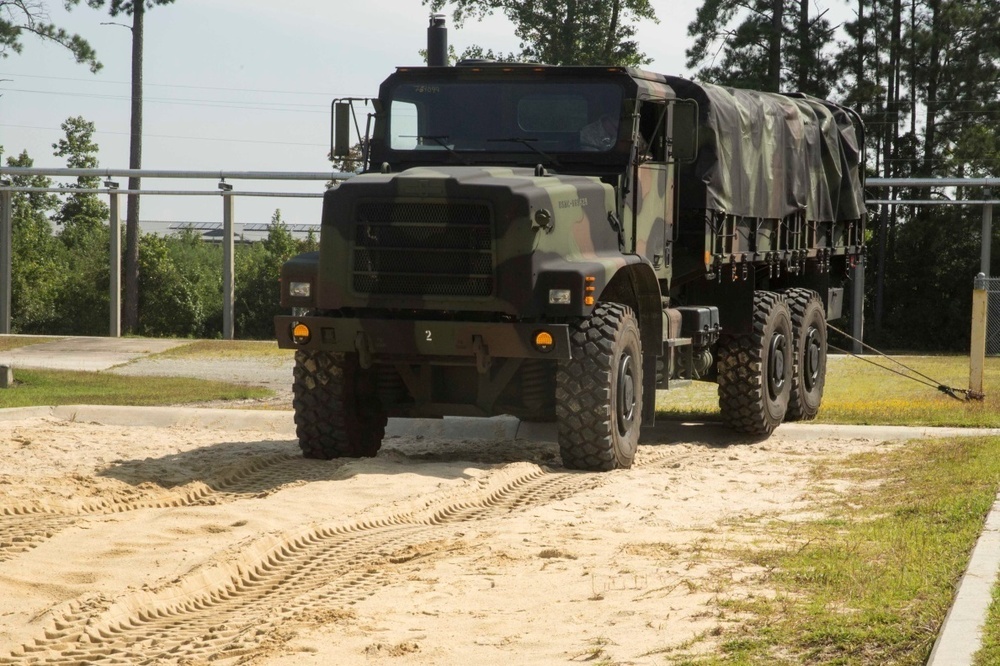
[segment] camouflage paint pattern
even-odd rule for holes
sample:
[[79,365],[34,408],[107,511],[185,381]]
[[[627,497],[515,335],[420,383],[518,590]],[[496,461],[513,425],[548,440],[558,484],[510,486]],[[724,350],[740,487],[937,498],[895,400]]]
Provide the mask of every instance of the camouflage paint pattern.
[[[557,340],[551,358],[564,354],[564,322],[590,314],[584,295],[600,300],[606,289],[619,293],[623,273],[639,293],[644,345],[661,337],[660,289],[667,296],[678,261],[711,270],[726,262],[751,262],[763,265],[861,252],[865,214],[860,180],[861,130],[846,108],[814,98],[742,91],[626,68],[518,67],[511,76],[536,76],[560,81],[613,80],[621,84],[625,98],[616,146],[545,173],[529,167],[533,155],[521,153],[522,166],[454,166],[456,159],[477,160],[475,153],[410,151],[407,160],[424,162],[395,173],[365,173],[340,184],[325,195],[319,256],[287,263],[281,279],[311,281],[314,291],[308,299],[281,298],[284,305],[333,314],[316,318],[279,317],[275,327],[281,347],[294,347],[287,329],[293,320],[309,321],[318,332],[308,346],[335,350],[432,356],[478,354],[472,343],[512,357],[539,357],[529,340],[539,322],[549,322]],[[639,154],[640,113],[650,103],[669,104],[676,99],[695,100],[699,108],[699,155],[691,165],[649,161]],[[441,76],[504,84],[498,72],[441,68],[434,70],[399,70],[394,78]],[[371,148],[376,163],[391,156],[377,122]],[[674,245],[676,233],[704,235],[703,247]],[[549,304],[552,288],[571,292],[569,304]],[[697,256],[671,256],[678,251]]]
[[[315,304],[321,309],[376,307],[421,310],[456,310],[498,312],[523,316],[587,314],[591,308],[582,302],[584,278],[590,276],[597,294],[620,269],[640,259],[621,254],[616,234],[607,218],[616,210],[615,188],[592,177],[564,175],[535,175],[531,168],[439,167],[410,169],[399,174],[366,174],[351,179],[325,195],[320,252],[320,272]],[[482,297],[394,293],[390,299],[353,290],[349,274],[358,270],[357,235],[372,235],[397,222],[369,221],[359,214],[359,204],[375,200],[418,208],[425,205],[447,207],[462,202],[485,206],[490,212],[492,289]],[[548,289],[571,289],[575,300],[567,306],[548,306]],[[454,233],[446,223],[433,222],[426,226],[444,235]],[[387,270],[407,271],[406,263],[402,263]],[[438,247],[428,247],[424,252],[439,252]]]

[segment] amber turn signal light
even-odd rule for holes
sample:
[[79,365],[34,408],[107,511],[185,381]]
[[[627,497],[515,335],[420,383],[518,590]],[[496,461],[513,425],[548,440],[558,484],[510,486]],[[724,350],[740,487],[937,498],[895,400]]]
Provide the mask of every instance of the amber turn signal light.
[[548,352],[552,350],[554,346],[554,340],[552,335],[548,332],[543,330],[535,333],[533,337],[533,344],[538,351],[544,352]]
[[298,345],[305,345],[311,340],[311,332],[309,328],[305,323],[297,322],[293,324],[291,331],[291,337],[293,342]]

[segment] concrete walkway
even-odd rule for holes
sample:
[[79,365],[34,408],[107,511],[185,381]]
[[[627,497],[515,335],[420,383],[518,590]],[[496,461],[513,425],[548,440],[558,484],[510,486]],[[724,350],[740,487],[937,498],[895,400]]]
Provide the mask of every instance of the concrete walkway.
[[140,338],[67,337],[0,352],[0,364],[15,368],[31,368],[92,371],[104,370],[154,353],[158,353],[191,342],[186,340]]

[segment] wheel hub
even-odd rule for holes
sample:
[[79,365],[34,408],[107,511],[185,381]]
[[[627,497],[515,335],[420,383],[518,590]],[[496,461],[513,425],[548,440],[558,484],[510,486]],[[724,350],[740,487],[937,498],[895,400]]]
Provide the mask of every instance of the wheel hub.
[[810,327],[806,338],[804,360],[805,364],[804,371],[804,381],[806,386],[809,390],[813,389],[817,382],[820,371],[821,347],[818,330],[814,327]]
[[785,373],[785,352],[787,343],[787,339],[785,335],[780,333],[776,333],[771,340],[769,352],[768,366],[768,387],[770,395],[772,399],[776,398],[781,392],[784,386],[786,380]]
[[636,407],[635,374],[634,362],[632,356],[628,354],[623,354],[620,360],[618,369],[616,409],[619,435],[625,435],[631,427]]

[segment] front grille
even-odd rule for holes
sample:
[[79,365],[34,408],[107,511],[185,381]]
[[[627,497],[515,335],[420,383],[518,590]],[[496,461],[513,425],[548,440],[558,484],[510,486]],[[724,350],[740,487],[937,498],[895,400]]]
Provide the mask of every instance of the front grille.
[[488,205],[475,203],[431,203],[359,202],[355,210],[354,246],[352,271],[354,291],[360,294],[418,296],[491,296],[494,290],[492,215]]

